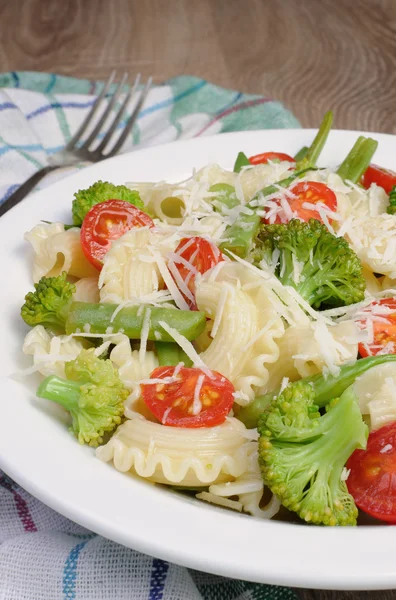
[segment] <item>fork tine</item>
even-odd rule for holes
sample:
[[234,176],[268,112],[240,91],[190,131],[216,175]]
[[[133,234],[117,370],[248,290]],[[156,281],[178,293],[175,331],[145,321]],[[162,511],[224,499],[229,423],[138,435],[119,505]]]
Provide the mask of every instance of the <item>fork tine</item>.
[[120,82],[117,87],[115,92],[112,96],[110,101],[106,109],[93,130],[87,139],[81,147],[81,149],[88,150],[90,146],[100,132],[103,126],[109,115],[113,109],[128,78],[128,73],[125,72]]
[[99,145],[93,152],[102,152],[106,146],[112,136],[123,116],[126,110],[130,100],[134,95],[140,82],[141,75],[139,73],[135,79],[134,83],[124,100],[114,119],[114,120],[109,130],[102,141]]
[[125,127],[118,140],[110,152],[106,156],[106,158],[113,156],[117,153],[124,143],[132,128],[136,121],[142,107],[145,101],[152,84],[152,78],[150,77],[141,93],[140,98],[131,115]]
[[98,109],[101,102],[107,93],[114,79],[115,75],[115,71],[113,70],[99,95],[96,99],[90,111],[80,127],[68,143],[65,148],[65,150],[72,151],[78,141],[84,133]]

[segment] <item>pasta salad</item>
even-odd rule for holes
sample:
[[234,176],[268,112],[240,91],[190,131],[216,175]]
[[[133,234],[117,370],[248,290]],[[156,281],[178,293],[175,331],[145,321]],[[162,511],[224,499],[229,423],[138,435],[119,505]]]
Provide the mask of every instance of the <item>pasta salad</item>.
[[396,522],[396,493],[391,485],[396,471],[396,309],[396,174],[371,164],[378,142],[361,136],[337,169],[316,166],[331,127],[333,114],[327,113],[310,147],[304,148],[294,157],[275,151],[248,157],[241,151],[232,171],[211,163],[180,183],[128,183],[120,185],[99,181],[75,194],[72,204],[73,224],[41,222],[24,235],[32,251],[34,291],[27,292],[20,314],[29,328],[22,351],[33,358],[29,372],[38,371],[44,376],[36,396],[61,405],[70,414],[70,430],[80,443],[95,447],[96,456],[121,471],[194,494],[202,500],[261,518],[273,518],[282,510],[309,523],[325,525],[356,525],[360,510],[386,522]]

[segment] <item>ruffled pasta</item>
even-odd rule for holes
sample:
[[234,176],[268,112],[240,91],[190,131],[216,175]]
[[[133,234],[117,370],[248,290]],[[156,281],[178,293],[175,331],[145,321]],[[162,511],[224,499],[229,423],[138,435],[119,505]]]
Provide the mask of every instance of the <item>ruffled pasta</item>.
[[200,310],[204,310],[213,322],[210,345],[200,356],[206,365],[212,369],[218,371],[231,380],[237,390],[252,399],[256,388],[264,386],[268,379],[268,365],[277,361],[279,357],[279,349],[275,340],[284,334],[284,326],[270,299],[272,291],[261,281],[252,282],[252,278],[241,265],[233,263],[223,263],[213,280],[213,272],[203,277],[196,289],[196,301]]
[[370,418],[371,430],[377,429],[387,424],[388,423],[396,421],[396,377],[386,377],[380,388],[374,393],[371,399],[368,403],[368,407]]
[[64,368],[65,362],[75,359],[83,348],[83,344],[76,339],[65,335],[59,336],[52,336],[43,326],[39,325],[29,331],[25,338],[22,349],[24,354],[33,356],[33,364],[38,372],[45,376],[54,375],[61,377],[65,377],[65,373]]
[[52,224],[41,224],[37,225],[30,231],[26,233],[24,237],[31,245],[34,251],[33,266],[33,279],[36,283],[42,276],[56,276],[64,271],[73,276],[80,278],[93,276],[97,275],[97,271],[88,261],[82,251],[80,240],[80,228],[73,228],[65,231],[63,223],[54,223]]
[[358,398],[360,409],[363,415],[370,415],[370,421],[371,429],[374,430],[388,423],[396,420],[396,363],[386,363],[372,368],[361,375],[354,383],[354,390]]
[[123,472],[131,472],[155,482],[197,487],[219,482],[230,481],[242,475],[248,468],[250,455],[255,450],[257,443],[249,440],[248,432],[243,424],[234,418],[228,418],[225,423],[217,427],[192,429],[188,428],[169,427],[140,418],[134,418],[119,426],[116,432],[107,444],[97,449],[96,454],[98,458],[106,462],[113,461],[115,468]]
[[99,278],[100,298],[101,302],[121,303],[127,301],[141,303],[145,297],[155,294],[163,287],[163,280],[158,266],[154,259],[154,253],[165,255],[174,248],[176,242],[168,237],[152,231],[148,228],[134,228],[113,243],[111,248],[105,257],[103,267]]
[[206,500],[214,503],[218,503],[217,498],[233,498],[237,497],[237,502],[240,503],[242,510],[256,517],[264,519],[270,519],[278,513],[281,505],[277,497],[273,495],[268,503],[262,507],[262,502],[264,490],[264,486],[258,462],[258,450],[257,448],[249,455],[249,461],[247,470],[239,477],[232,482],[213,484],[209,487],[209,492],[213,497],[209,499],[207,496]]
[[98,276],[93,277],[85,277],[79,280],[75,283],[76,289],[75,293],[73,295],[73,300],[77,301],[93,303],[98,303],[100,299],[99,295],[98,280]]
[[[319,373],[330,364],[339,365],[357,359],[358,345],[356,341],[357,328],[353,321],[344,321],[330,327],[321,322],[318,332],[318,324],[313,322],[308,325],[298,326],[292,326],[286,329],[284,336],[278,340],[279,358],[277,362],[268,366],[268,380],[266,386],[260,389],[261,393],[278,389],[285,377],[292,381]],[[327,336],[322,343],[323,333]]]
[[112,340],[115,345],[110,354],[109,358],[117,368],[121,380],[124,384],[131,392],[125,403],[125,415],[129,418],[133,418],[138,414],[145,416],[148,419],[153,419],[153,415],[147,408],[141,397],[141,393],[139,381],[144,379],[148,379],[153,371],[159,364],[157,355],[152,351],[148,350],[142,354],[137,350],[132,350],[131,344],[129,338],[123,334]]
[[371,217],[355,219],[348,228],[346,232],[346,236],[350,244],[355,251],[364,266],[373,272],[385,275],[392,279],[396,279],[396,216],[387,214],[383,214],[376,217]]

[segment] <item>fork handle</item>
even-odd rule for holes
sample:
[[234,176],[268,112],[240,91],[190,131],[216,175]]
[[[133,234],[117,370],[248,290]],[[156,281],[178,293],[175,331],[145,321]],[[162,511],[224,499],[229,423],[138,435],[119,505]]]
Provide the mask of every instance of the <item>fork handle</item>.
[[26,181],[14,192],[6,199],[4,203],[0,205],[0,217],[4,214],[9,210],[18,204],[39,182],[46,175],[59,167],[50,165],[43,168],[35,173]]

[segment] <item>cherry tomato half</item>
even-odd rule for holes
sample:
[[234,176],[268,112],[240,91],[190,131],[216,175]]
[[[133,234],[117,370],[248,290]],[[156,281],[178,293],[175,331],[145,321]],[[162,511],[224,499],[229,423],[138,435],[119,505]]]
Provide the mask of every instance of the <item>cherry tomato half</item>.
[[[233,405],[234,399],[233,395],[234,387],[230,381],[217,372],[212,372],[212,379],[199,368],[192,368],[168,366],[156,368],[151,374],[151,379],[161,379],[172,378],[177,368],[173,383],[169,382],[150,384],[142,384],[141,387],[143,400],[149,409],[162,424],[169,426],[192,428],[209,427],[219,425],[224,422]],[[198,399],[193,399],[198,389]]]
[[97,204],[86,214],[81,227],[81,243],[83,252],[89,261],[100,271],[103,265],[103,258],[110,248],[113,241],[117,239],[134,227],[142,227],[147,226],[151,227],[155,224],[147,214],[140,210],[130,203],[122,200],[109,200]]
[[362,330],[367,327],[367,321],[370,320],[373,328],[373,341],[369,344],[360,343],[358,348],[360,356],[365,357],[375,355],[382,352],[386,346],[386,354],[396,354],[396,299],[392,298],[384,298],[380,300],[375,300],[361,312],[368,314],[366,319],[363,315],[358,324]]
[[396,422],[393,422],[370,433],[366,450],[357,449],[348,460],[347,467],[351,471],[347,480],[347,486],[357,505],[361,510],[378,519],[391,523],[396,523]]
[[[288,203],[293,214],[293,217],[287,216],[284,210],[276,213],[275,215],[262,218],[265,223],[287,223],[291,218],[298,218],[303,221],[307,222],[312,218],[317,220],[323,222],[318,211],[313,208],[307,208],[304,204],[316,204],[320,203],[334,213],[337,209],[337,199],[335,194],[326,184],[319,182],[310,181],[306,182],[299,182],[289,189],[295,197],[288,199]],[[273,201],[277,202],[277,198]]]
[[198,271],[201,275],[225,259],[216,245],[201,237],[198,236],[189,238],[183,238],[176,249],[174,253],[180,257],[180,262],[173,261],[180,276],[189,290],[188,296],[185,291],[175,277],[175,282],[178,286],[187,303],[192,310],[197,310],[195,302],[195,278]]
[[289,155],[284,153],[278,152],[264,152],[266,153],[259,154],[249,157],[249,161],[252,165],[265,164],[269,161],[276,162],[287,161],[295,164],[295,159]]
[[367,189],[374,183],[383,188],[388,195],[396,183],[396,172],[381,167],[374,164],[370,164],[363,176],[363,186]]

